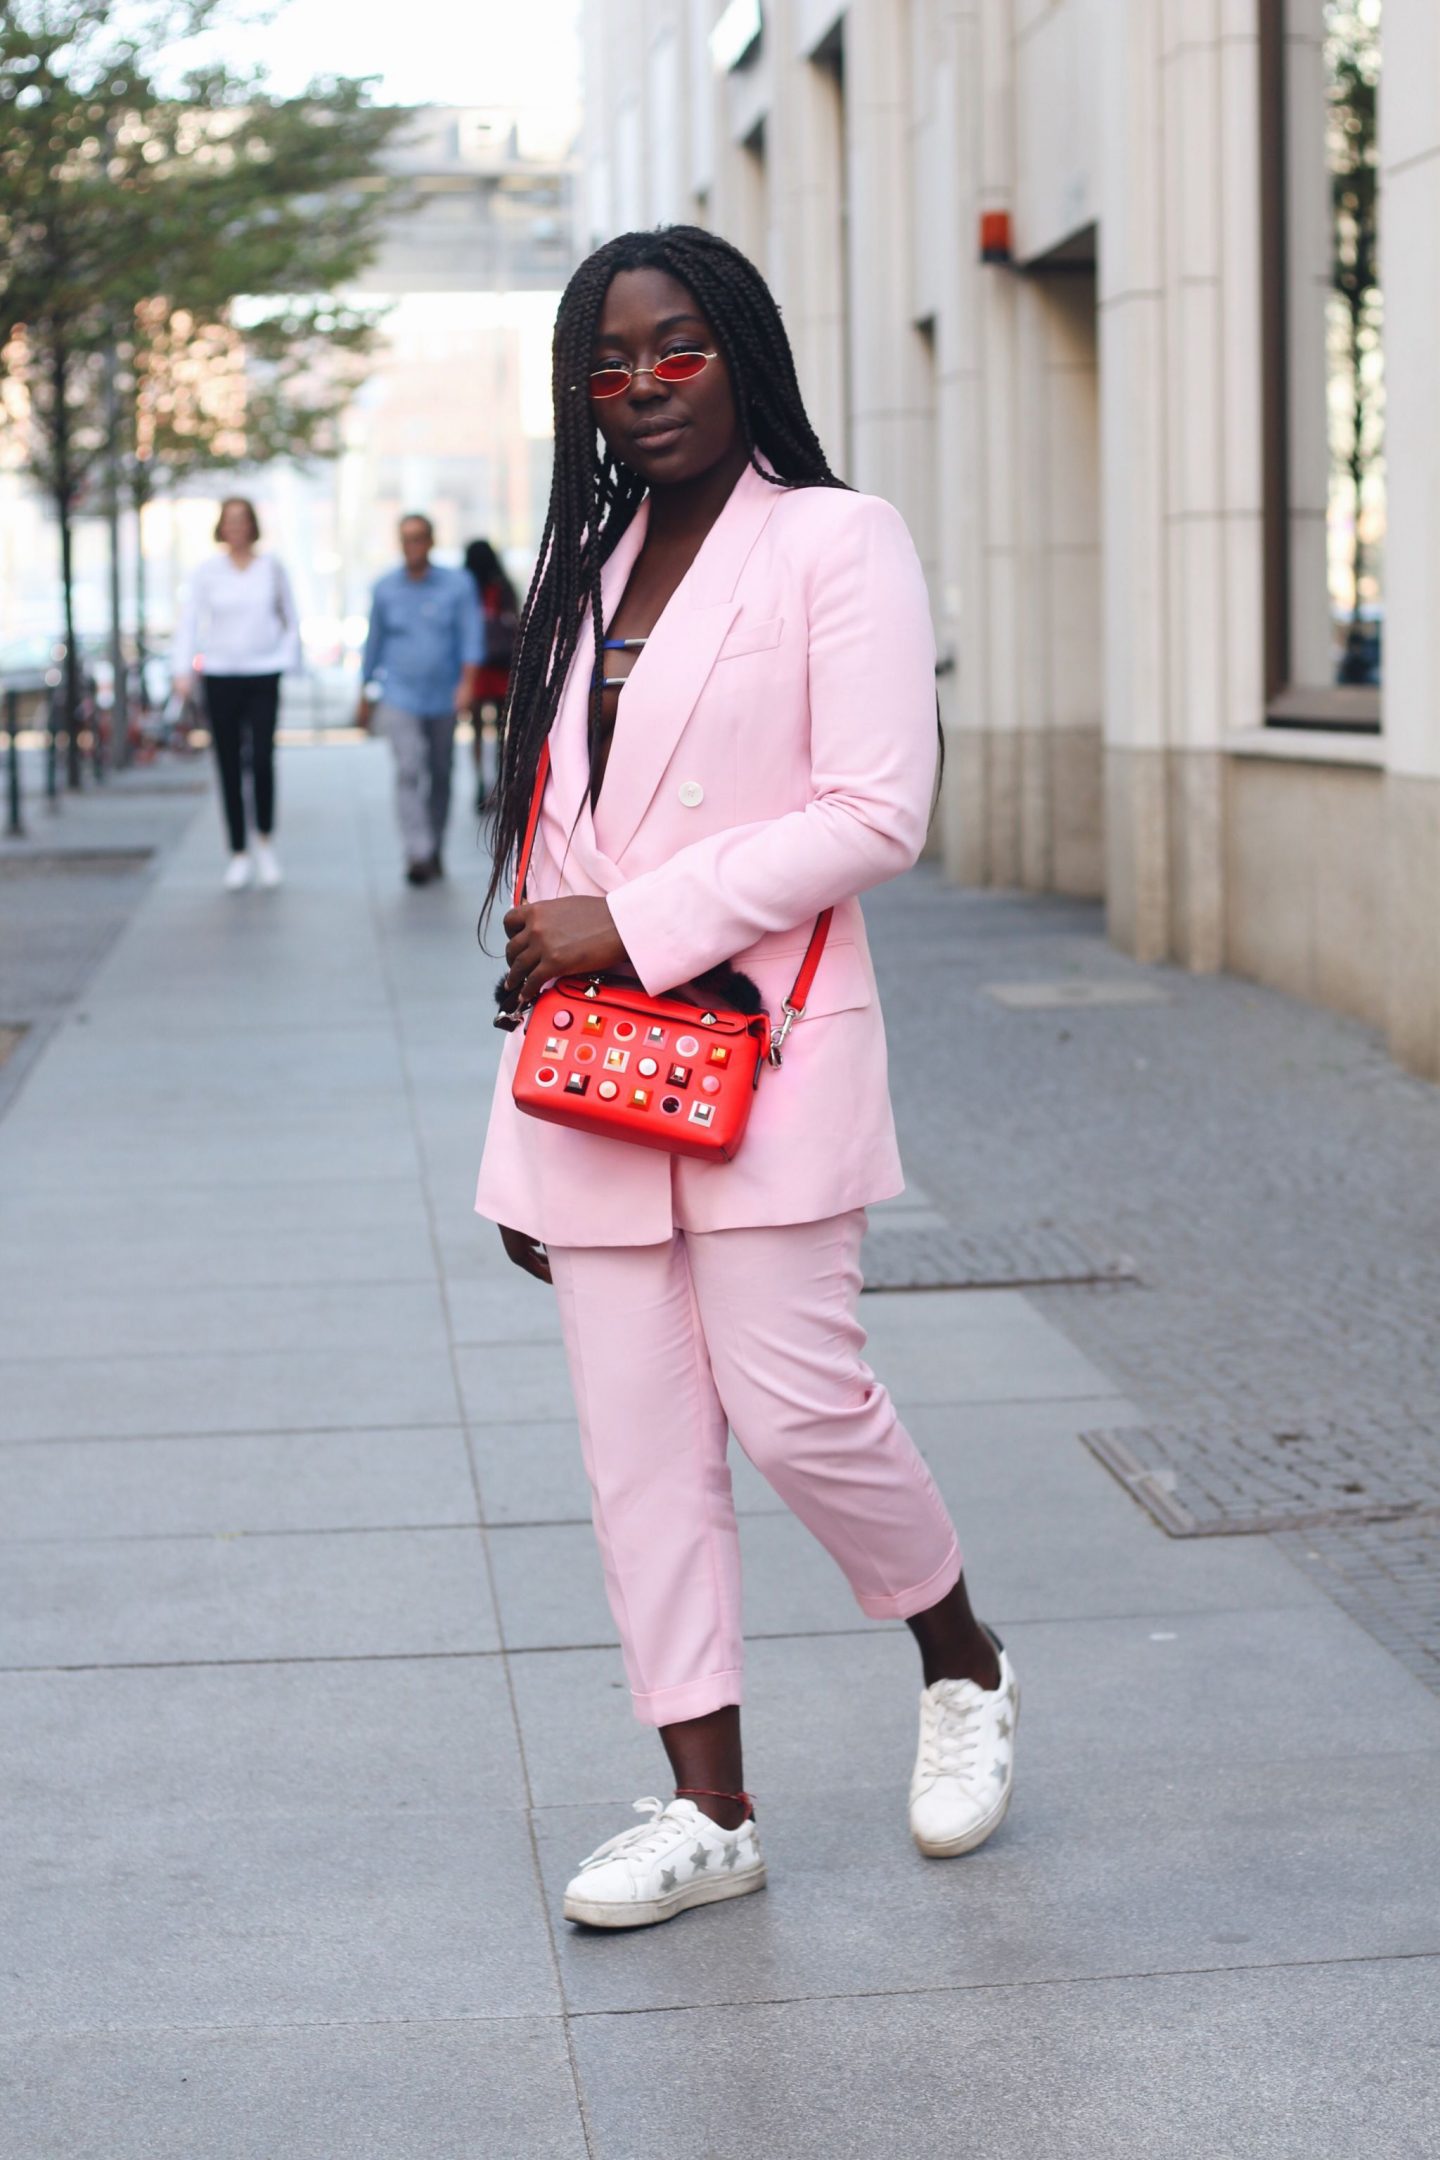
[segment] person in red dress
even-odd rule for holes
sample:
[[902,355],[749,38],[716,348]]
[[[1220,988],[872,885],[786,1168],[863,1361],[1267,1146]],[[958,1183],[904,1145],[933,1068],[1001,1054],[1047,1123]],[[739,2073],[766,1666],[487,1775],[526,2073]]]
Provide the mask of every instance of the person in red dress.
[[473,714],[477,813],[484,811],[488,793],[485,758],[486,730],[496,728],[508,692],[519,601],[514,587],[491,543],[483,538],[471,542],[465,552],[465,566],[475,583],[484,623],[484,658],[477,674],[476,700]]

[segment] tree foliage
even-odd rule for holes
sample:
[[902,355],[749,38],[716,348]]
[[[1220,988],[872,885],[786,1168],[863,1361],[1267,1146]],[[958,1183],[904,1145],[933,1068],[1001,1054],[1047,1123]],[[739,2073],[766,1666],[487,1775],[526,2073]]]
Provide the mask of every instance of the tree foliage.
[[1345,473],[1351,500],[1351,622],[1357,627],[1372,583],[1365,503],[1366,480],[1382,470],[1384,414],[1383,349],[1383,302],[1379,256],[1378,92],[1381,55],[1378,0],[1326,0],[1325,21],[1328,82],[1328,157],[1331,198],[1331,361],[1347,393],[1331,412],[1332,458]]
[[335,426],[377,335],[377,317],[332,297],[370,262],[396,198],[381,158],[407,116],[373,104],[367,82],[339,76],[315,81],[299,96],[275,95],[262,72],[203,63],[172,83],[158,73],[164,54],[223,20],[225,0],[12,0],[0,12],[0,421],[50,495],[59,517],[69,645],[70,522],[99,463],[116,449],[113,401],[106,402],[106,355],[117,355],[122,385],[119,446],[137,496],[195,466],[260,462],[277,454],[319,455],[335,447]]

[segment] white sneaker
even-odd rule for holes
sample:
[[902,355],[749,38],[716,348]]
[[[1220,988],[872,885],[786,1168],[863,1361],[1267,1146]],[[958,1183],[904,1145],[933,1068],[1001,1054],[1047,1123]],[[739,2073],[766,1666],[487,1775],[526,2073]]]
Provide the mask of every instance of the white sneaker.
[[252,867],[248,853],[241,852],[232,855],[223,880],[224,888],[229,891],[238,891],[247,887],[251,881]]
[[969,1680],[940,1680],[921,1693],[919,1748],[910,1790],[909,1813],[911,1832],[922,1853],[936,1857],[960,1855],[981,1846],[1001,1823],[1009,1806],[1013,1783],[1014,1737],[1019,1711],[1019,1690],[1010,1661],[996,1639],[1000,1668],[1000,1686],[988,1692]]
[[604,1928],[638,1927],[666,1920],[689,1907],[740,1896],[764,1888],[766,1872],[753,1817],[734,1832],[721,1828],[687,1799],[673,1799],[667,1804],[652,1796],[636,1801],[636,1812],[648,1812],[650,1820],[602,1843],[584,1862],[565,1890],[563,1909],[566,1919]]
[[272,844],[268,839],[257,839],[253,850],[258,883],[263,888],[272,889],[281,885],[283,881],[283,874]]

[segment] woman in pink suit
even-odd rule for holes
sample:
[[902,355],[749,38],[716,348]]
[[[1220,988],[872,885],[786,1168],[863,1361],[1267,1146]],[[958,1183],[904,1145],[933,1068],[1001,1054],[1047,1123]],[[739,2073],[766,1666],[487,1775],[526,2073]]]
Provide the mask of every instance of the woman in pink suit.
[[863,1355],[857,1307],[865,1207],[903,1189],[887,1086],[884,1030],[857,894],[914,864],[929,822],[936,767],[934,649],[924,577],[903,521],[885,501],[851,492],[830,470],[805,413],[779,312],[759,272],[728,243],[696,227],[671,227],[609,241],[570,280],[555,324],[555,475],[538,570],[520,626],[496,797],[493,901],[512,872],[545,739],[552,759],[524,901],[506,914],[506,1000],[523,1007],[560,974],[620,972],[657,994],[701,981],[705,996],[740,1002],[750,984],[777,1015],[820,910],[835,909],[815,983],[777,1070],[765,1071],[741,1150],[728,1164],[690,1160],[524,1117],[510,1095],[520,1037],[512,1034],[500,1071],[476,1200],[519,1266],[555,1285],[605,1576],[638,1717],[661,1729],[676,1796],[592,1854],[566,1889],[566,1916],[594,1926],[632,1927],[763,1886],[764,1864],[741,1765],[741,1587],[726,1430],[840,1565],[867,1615],[906,1620],[920,1646],[924,1681],[909,1825],[923,1852],[972,1851],[999,1825],[1010,1797],[1018,1695],[1008,1657],[970,1612],[955,1534],[933,1480]]

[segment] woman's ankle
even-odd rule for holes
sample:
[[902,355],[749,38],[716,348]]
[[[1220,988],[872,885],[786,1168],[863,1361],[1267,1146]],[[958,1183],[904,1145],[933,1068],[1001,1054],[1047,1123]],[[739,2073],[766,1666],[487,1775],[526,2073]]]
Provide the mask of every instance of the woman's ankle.
[[724,1830],[731,1831],[739,1829],[755,1812],[747,1795],[723,1795],[696,1791],[692,1789],[677,1788],[676,1797],[691,1800],[696,1809]]

